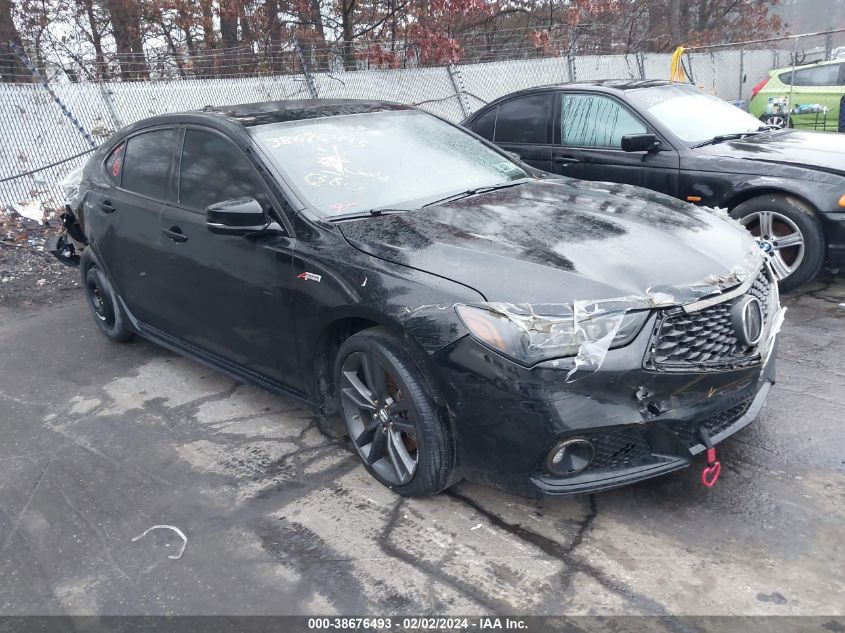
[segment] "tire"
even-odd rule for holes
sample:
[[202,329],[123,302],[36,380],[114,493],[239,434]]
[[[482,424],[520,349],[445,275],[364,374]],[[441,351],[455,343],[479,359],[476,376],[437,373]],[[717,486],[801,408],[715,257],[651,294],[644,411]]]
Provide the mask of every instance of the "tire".
[[[414,497],[437,494],[453,483],[454,455],[450,433],[440,415],[427,380],[415,364],[403,344],[385,328],[377,327],[354,334],[341,345],[335,364],[335,382],[339,409],[353,448],[370,474],[381,483],[400,495]],[[413,469],[409,467],[407,457],[416,460]]]
[[794,123],[791,116],[784,114],[765,114],[760,117],[760,120],[767,125],[771,125],[780,129],[789,128],[794,128]]
[[130,341],[134,336],[133,332],[127,327],[127,320],[119,304],[116,293],[106,275],[96,264],[83,262],[83,284],[88,305],[98,329],[112,342],[123,343]]
[[[793,196],[782,194],[770,194],[753,198],[735,207],[730,215],[746,225],[764,250],[779,281],[780,290],[787,291],[798,288],[816,277],[824,264],[826,245],[821,224],[811,206]],[[801,244],[792,245],[793,239],[778,240],[778,238],[793,238],[796,232],[800,235]]]

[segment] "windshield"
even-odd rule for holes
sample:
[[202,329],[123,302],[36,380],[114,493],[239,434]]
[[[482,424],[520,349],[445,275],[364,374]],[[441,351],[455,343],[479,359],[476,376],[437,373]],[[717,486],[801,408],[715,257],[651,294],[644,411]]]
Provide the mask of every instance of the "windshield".
[[679,138],[691,144],[696,144],[722,135],[755,132],[763,125],[759,120],[732,104],[688,86],[670,86],[652,89],[629,90],[628,95],[632,102],[649,113]]
[[400,110],[369,113],[261,125],[250,128],[251,133],[272,156],[302,196],[324,216],[334,216],[383,208],[409,208],[463,191],[525,178],[529,175],[516,164],[489,148],[469,134],[426,113],[414,110]]

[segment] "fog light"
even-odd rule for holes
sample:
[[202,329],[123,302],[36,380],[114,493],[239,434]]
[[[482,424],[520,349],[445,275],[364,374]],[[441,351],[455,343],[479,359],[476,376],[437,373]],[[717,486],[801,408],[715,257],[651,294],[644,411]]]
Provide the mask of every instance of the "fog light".
[[593,462],[595,455],[594,445],[585,439],[571,439],[556,445],[549,453],[546,461],[547,469],[554,474],[566,476],[574,475],[584,470]]

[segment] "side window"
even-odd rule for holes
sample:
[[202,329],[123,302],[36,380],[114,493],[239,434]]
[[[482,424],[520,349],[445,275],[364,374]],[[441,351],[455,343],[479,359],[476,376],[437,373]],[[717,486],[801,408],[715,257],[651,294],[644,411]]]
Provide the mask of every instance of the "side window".
[[563,104],[561,110],[561,135],[563,145],[578,147],[590,147],[621,148],[621,138],[626,135],[647,133],[645,126],[631,114],[629,110],[613,99],[597,95],[568,94],[563,96]]
[[105,160],[104,165],[105,170],[108,177],[114,185],[120,185],[123,162],[123,151],[126,144],[122,142],[116,147],[115,147]]
[[495,128],[495,141],[509,143],[544,144],[548,143],[547,136],[548,124],[551,118],[553,99],[553,93],[546,93],[516,98],[505,102],[499,105]]
[[791,70],[781,74],[778,78],[787,85],[804,86],[835,86],[839,83],[839,79],[841,64],[828,64],[830,65],[819,66],[811,68],[807,68],[795,71],[793,80],[793,74]]
[[494,107],[489,110],[476,119],[469,127],[475,133],[491,141],[493,140],[497,113],[498,108]]
[[263,186],[252,165],[233,144],[219,135],[188,128],[185,133],[180,170],[179,200],[182,205],[202,211],[209,205],[231,199],[248,196],[256,197],[262,194]]
[[122,180],[122,188],[160,200],[170,200],[169,186],[172,167],[171,167],[176,137],[175,128],[142,133],[128,139],[125,150]]

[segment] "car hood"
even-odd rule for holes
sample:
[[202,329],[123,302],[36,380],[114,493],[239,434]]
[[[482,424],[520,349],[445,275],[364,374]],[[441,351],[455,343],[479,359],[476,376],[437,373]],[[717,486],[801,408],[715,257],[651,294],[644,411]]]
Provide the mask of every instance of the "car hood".
[[626,185],[561,179],[535,181],[426,208],[340,223],[338,228],[353,246],[376,257],[430,273],[473,287],[489,301],[516,303],[565,303],[664,293],[682,303],[702,295],[685,291],[707,287],[707,294],[737,283],[737,275],[757,274],[761,258],[759,249],[748,233],[732,220],[652,191]]
[[758,162],[784,165],[828,172],[845,176],[845,162],[842,157],[845,153],[845,139],[844,135],[788,130],[784,130],[768,134],[763,134],[702,147],[698,151],[705,155],[734,158]]

